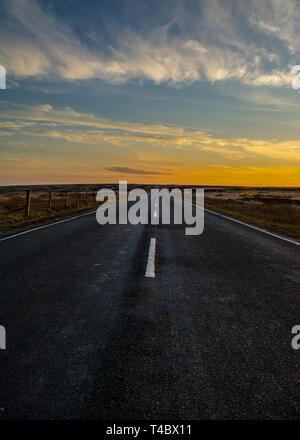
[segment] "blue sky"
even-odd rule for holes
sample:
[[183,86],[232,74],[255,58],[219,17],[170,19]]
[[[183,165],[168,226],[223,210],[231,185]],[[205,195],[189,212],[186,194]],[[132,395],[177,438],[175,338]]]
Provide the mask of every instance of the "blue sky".
[[115,181],[121,178],[137,182],[153,182],[223,184],[262,185],[299,185],[300,155],[300,135],[299,122],[300,94],[291,87],[291,67],[300,64],[300,2],[295,0],[270,0],[250,1],[140,0],[74,1],[10,0],[1,2],[0,35],[0,62],[7,70],[7,90],[0,90],[0,126],[1,184],[91,182]]

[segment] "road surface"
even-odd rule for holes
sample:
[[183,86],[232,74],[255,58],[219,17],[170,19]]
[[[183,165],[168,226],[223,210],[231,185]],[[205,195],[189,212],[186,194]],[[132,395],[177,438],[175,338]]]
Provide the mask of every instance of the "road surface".
[[[184,236],[184,225],[97,225],[94,213],[11,238],[0,242],[0,324],[6,327],[7,349],[0,351],[0,419],[249,419],[300,418],[300,351],[291,349],[292,327],[300,323],[300,271],[299,246],[205,211],[205,226],[203,234],[198,236]],[[151,238],[155,238],[155,276],[145,278]]]

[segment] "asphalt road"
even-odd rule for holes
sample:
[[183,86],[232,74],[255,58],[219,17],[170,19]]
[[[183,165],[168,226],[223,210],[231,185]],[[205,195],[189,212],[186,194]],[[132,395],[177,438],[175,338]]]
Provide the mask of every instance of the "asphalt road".
[[[300,323],[300,271],[299,246],[206,212],[204,233],[198,236],[185,236],[183,225],[97,225],[94,213],[41,229],[0,242],[0,324],[6,327],[7,349],[0,351],[0,419],[250,419],[300,418],[300,350],[293,350],[291,328]],[[156,238],[155,261],[155,278],[145,278],[150,238]]]

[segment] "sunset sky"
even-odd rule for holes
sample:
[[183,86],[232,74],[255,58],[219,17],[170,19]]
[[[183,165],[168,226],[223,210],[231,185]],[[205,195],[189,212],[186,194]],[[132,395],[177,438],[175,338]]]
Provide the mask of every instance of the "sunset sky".
[[137,183],[157,183],[277,186],[300,186],[300,93],[291,87],[292,67],[300,64],[300,1],[292,0],[223,1],[169,0],[0,0],[0,62],[7,70],[7,90],[0,90],[0,185],[26,184],[115,182],[122,179]]

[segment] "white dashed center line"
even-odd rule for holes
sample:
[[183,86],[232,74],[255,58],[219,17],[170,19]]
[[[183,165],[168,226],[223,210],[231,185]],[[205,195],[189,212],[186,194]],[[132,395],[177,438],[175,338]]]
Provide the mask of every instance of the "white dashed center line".
[[156,238],[151,238],[150,243],[148,254],[147,264],[146,268],[145,277],[155,278],[155,258],[156,242]]

